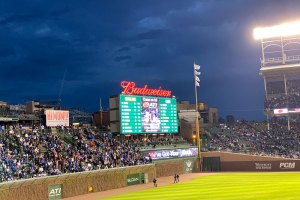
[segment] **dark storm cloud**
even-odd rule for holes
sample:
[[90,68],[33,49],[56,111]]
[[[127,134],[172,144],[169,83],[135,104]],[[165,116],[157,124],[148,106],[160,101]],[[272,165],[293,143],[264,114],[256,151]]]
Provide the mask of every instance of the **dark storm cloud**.
[[127,47],[123,47],[117,50],[117,52],[130,51],[131,49],[131,47],[129,46],[125,46]]
[[14,49],[12,47],[5,44],[1,44],[3,45],[0,44],[1,47],[0,50],[0,61],[2,57],[3,58],[6,58],[12,56],[14,56],[16,53]]
[[47,12],[42,12],[42,11],[38,9],[34,9],[29,12],[25,13],[12,13],[12,11],[8,12],[1,16],[0,21],[0,28],[1,26],[10,25],[19,25],[23,23],[31,23],[35,21],[36,20],[41,20],[43,19],[48,20],[52,20],[67,13],[69,10],[69,9],[65,7],[65,8],[51,10]]
[[179,100],[194,100],[193,86],[193,65],[194,61],[202,66],[201,85],[199,92],[200,99],[212,106],[218,107],[222,115],[233,114],[241,118],[262,118],[263,90],[263,83],[258,74],[259,68],[260,44],[252,39],[252,29],[256,26],[263,26],[270,25],[299,18],[300,1],[266,0],[262,1],[244,0],[202,0],[177,0],[155,1],[151,0],[133,1],[82,1],[64,0],[56,1],[24,0],[0,1],[0,62],[1,76],[0,83],[2,87],[0,99],[11,102],[23,102],[30,99],[56,99],[60,94],[64,105],[85,107],[91,110],[97,110],[100,95],[107,107],[109,95],[120,93],[119,80],[132,80],[141,85],[146,84],[152,87],[162,86],[171,89]]
[[7,16],[0,19],[0,24],[1,26],[8,25],[12,24],[19,23],[32,20],[33,19],[37,18],[37,16],[35,15],[27,15],[17,14],[13,14],[8,16]]
[[130,60],[131,58],[131,56],[118,56],[113,59],[117,62],[125,61],[126,60]]
[[134,43],[136,44],[131,44],[136,48],[143,48],[147,45],[140,43]]
[[161,37],[161,35],[166,31],[164,30],[152,30],[142,33],[137,34],[137,39],[140,40],[147,40],[156,39],[160,37]]

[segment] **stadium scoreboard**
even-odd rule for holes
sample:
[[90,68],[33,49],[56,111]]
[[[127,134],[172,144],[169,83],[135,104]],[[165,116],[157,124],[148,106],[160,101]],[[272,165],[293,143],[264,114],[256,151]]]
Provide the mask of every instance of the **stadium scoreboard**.
[[128,95],[120,94],[120,130],[121,134],[132,134],[159,133],[178,133],[177,105],[175,98],[156,97],[150,96],[146,96]]

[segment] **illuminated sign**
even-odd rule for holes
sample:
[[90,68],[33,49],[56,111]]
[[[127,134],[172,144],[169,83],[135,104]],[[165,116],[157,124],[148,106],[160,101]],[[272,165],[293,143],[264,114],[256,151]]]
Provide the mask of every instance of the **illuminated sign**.
[[283,108],[281,109],[274,109],[274,114],[287,114],[288,113],[288,109],[287,108]]
[[285,108],[281,109],[274,109],[274,114],[278,115],[282,114],[295,113],[300,113],[300,108],[294,108],[292,109]]
[[300,113],[300,108],[293,108],[295,109],[291,109],[290,108],[289,113]]
[[123,88],[123,92],[121,93],[128,95],[141,95],[154,96],[158,96],[167,97],[171,96],[171,91],[169,90],[164,90],[160,87],[157,89],[149,89],[147,84],[143,86],[145,87],[141,88],[136,87],[136,83],[135,82],[123,81],[121,83],[121,87]]
[[150,96],[138,96],[126,95],[120,94],[120,132],[123,134],[128,134],[151,133],[177,133],[178,131],[177,108],[176,99],[174,98],[154,97]]
[[160,159],[175,158],[188,157],[193,156],[197,156],[197,148],[187,148],[183,149],[169,149],[159,150],[147,151],[143,151],[145,152],[144,154],[148,153],[148,154],[153,160]]

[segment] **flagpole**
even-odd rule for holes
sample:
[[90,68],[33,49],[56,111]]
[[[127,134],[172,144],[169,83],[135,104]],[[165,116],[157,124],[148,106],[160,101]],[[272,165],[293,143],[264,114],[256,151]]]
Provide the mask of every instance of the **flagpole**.
[[195,102],[196,116],[196,136],[197,142],[198,156],[200,167],[199,165],[200,172],[202,171],[201,168],[201,146],[200,141],[199,124],[199,119],[198,121],[199,116],[197,115],[199,115],[198,110],[198,102],[197,87],[196,83],[197,79],[196,81],[195,66],[195,61],[194,64],[194,78],[195,94],[195,100],[196,104]]
[[100,96],[100,112],[101,122],[100,120],[101,124],[101,129],[102,127],[102,121],[103,123],[102,118],[102,100]]

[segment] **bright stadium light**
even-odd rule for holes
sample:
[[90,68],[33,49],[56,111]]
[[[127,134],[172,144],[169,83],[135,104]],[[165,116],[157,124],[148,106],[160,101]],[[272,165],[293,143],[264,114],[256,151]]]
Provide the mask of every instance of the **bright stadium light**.
[[297,22],[286,23],[270,27],[263,27],[265,28],[258,27],[253,30],[253,36],[255,40],[260,40],[268,38],[280,37],[284,37],[296,35],[300,35],[300,21],[295,21]]

